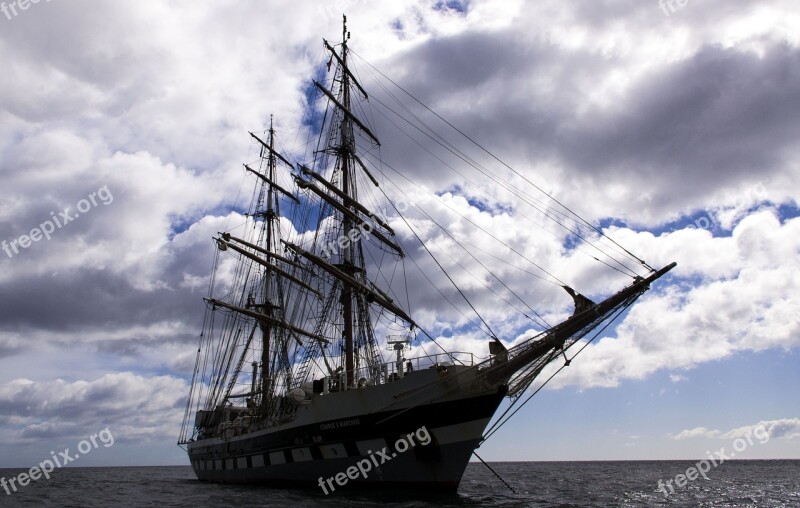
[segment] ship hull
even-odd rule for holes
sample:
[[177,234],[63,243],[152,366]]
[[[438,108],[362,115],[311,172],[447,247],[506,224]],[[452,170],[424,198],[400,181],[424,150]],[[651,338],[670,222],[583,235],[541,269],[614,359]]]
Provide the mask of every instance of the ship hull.
[[[430,395],[424,390],[409,396],[406,404],[396,404],[391,409],[380,411],[359,411],[358,394],[350,394],[350,402],[343,396],[336,406],[339,410],[336,418],[326,419],[309,410],[314,421],[303,422],[302,414],[292,426],[244,433],[226,438],[200,439],[189,444],[188,451],[192,465],[199,480],[229,483],[248,483],[278,486],[316,487],[327,493],[348,488],[375,488],[412,487],[433,490],[456,490],[472,453],[479,445],[485,428],[506,393],[505,384],[475,392],[453,386],[440,392],[425,404],[417,399]],[[391,399],[408,392],[401,382],[385,396]],[[374,395],[363,400],[375,400]]]

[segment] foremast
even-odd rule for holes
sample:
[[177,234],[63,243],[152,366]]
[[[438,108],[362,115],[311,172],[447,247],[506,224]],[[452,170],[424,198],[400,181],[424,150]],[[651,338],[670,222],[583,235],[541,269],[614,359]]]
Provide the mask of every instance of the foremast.
[[[254,324],[252,331],[241,347],[235,339],[229,346],[232,352],[241,349],[239,361],[228,375],[228,367],[217,369],[220,379],[229,378],[228,386],[222,398],[210,397],[206,409],[228,404],[232,399],[246,398],[248,407],[255,415],[263,418],[275,412],[279,398],[277,392],[285,391],[292,383],[292,375],[289,344],[293,339],[302,344],[299,335],[314,339],[315,335],[287,321],[288,284],[298,287],[310,294],[321,295],[312,285],[302,278],[303,266],[281,254],[282,244],[280,198],[288,198],[299,204],[297,197],[277,183],[278,162],[292,168],[291,162],[276,150],[274,125],[271,118],[266,141],[251,133],[251,137],[259,143],[261,166],[258,170],[244,164],[245,170],[261,180],[253,204],[248,215],[258,232],[251,241],[237,237],[228,232],[222,233],[215,240],[220,251],[231,250],[239,254],[245,271],[256,269],[260,272],[251,283],[244,282],[238,301],[222,300],[210,297],[205,300],[214,308],[226,309]],[[246,358],[253,356],[250,392],[235,394],[231,391],[239,381]],[[252,340],[257,329],[260,335],[260,345]],[[250,279],[249,275],[242,274],[245,281]]]
[[[341,177],[342,181],[341,190],[344,196],[343,206],[351,212],[353,211],[348,199],[357,200],[357,191],[350,174],[352,156],[355,152],[355,142],[353,138],[353,127],[350,115],[345,114],[340,125],[341,131],[340,135],[339,156],[341,167]],[[345,372],[345,382],[347,386],[351,386],[355,380],[353,320],[353,294],[351,286],[346,285],[342,294],[345,357],[346,361]],[[349,36],[346,24],[346,16],[343,20],[341,54],[341,91],[342,100],[345,112],[350,110],[350,94],[349,71],[347,67],[348,52],[347,43]],[[361,247],[360,238],[356,238],[354,242],[349,242],[343,249],[342,269],[351,276],[355,276],[357,272],[355,262],[355,251]],[[353,224],[349,214],[345,213],[343,217],[343,232],[345,237],[349,238],[353,229]]]

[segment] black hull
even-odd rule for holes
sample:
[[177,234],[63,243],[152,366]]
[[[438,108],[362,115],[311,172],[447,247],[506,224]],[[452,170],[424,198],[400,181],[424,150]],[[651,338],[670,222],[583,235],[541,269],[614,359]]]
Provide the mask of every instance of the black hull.
[[[196,441],[189,445],[190,461],[199,479],[204,481],[289,487],[316,487],[327,493],[349,488],[414,488],[439,491],[456,491],[473,451],[478,447],[484,430],[506,393],[505,386],[492,393],[370,414],[356,415],[347,420],[329,420],[285,430],[254,432],[226,440],[214,439]],[[363,472],[354,470],[360,464]]]

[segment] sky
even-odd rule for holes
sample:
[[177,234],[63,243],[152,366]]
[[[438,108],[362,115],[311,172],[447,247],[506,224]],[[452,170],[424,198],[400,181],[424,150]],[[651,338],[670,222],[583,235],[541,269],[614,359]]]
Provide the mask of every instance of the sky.
[[[792,1],[535,1],[493,0],[369,2],[365,0],[158,2],[57,0],[21,6],[6,0],[0,19],[0,467],[29,467],[108,428],[115,441],[81,456],[74,466],[189,464],[183,451],[176,446],[196,353],[214,248],[210,237],[241,219],[242,193],[252,186],[240,166],[258,156],[248,131],[264,131],[273,114],[284,152],[299,160],[307,150],[296,130],[304,118],[309,81],[325,62],[321,38],[338,41],[345,11],[365,84],[375,84],[371,63],[532,181],[654,267],[679,264],[561,372],[478,451],[485,460],[698,459],[752,436],[737,458],[800,458],[800,370],[796,357],[800,343],[800,147],[800,10]],[[592,298],[624,285],[626,279],[525,218],[531,212],[515,193],[487,182],[469,168],[457,173],[427,165],[412,144],[377,116],[370,122],[383,143],[381,154],[418,185],[409,195],[465,240],[503,259],[512,257],[465,221],[467,216]],[[410,311],[448,347],[486,356],[487,336],[467,326],[469,320],[423,284],[420,273],[409,270],[415,297]],[[456,278],[478,310],[508,344],[528,336],[536,328],[467,274]],[[549,322],[570,315],[572,302],[567,294],[496,261],[491,268]],[[420,231],[434,253],[448,253],[469,267],[475,260],[457,252],[441,233],[420,223]],[[447,287],[431,261],[420,257],[421,268]]]

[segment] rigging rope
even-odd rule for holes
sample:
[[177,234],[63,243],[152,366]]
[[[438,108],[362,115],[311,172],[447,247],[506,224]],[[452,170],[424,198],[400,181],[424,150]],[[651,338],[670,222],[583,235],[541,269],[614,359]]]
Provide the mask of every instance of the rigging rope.
[[638,296],[631,299],[626,305],[622,307],[612,316],[607,320],[606,324],[595,333],[593,337],[584,344],[577,352],[552,374],[507,417],[504,416],[516,405],[516,401],[511,404],[498,419],[496,423],[489,428],[482,439],[481,444],[487,440],[506,423],[552,380],[552,379],[566,367],[590,344],[612,323],[637,300]]
[[[549,276],[553,280],[549,280],[539,275],[533,275],[546,282],[560,286],[566,285],[566,283],[544,268],[517,250],[500,239],[492,233],[488,231],[481,226],[447,203],[441,200],[438,200],[445,206],[460,216],[465,220],[519,256],[523,259]],[[427,194],[430,194],[425,189],[398,170],[383,160],[384,165],[396,173],[401,177]],[[398,186],[389,180],[398,190],[402,194],[407,197],[409,196]],[[405,219],[398,210],[398,213],[405,222]],[[389,199],[385,192],[382,191],[389,201]]]
[[[474,260],[488,273],[529,309],[547,325],[543,318],[533,309],[515,292],[502,280],[490,270],[469,250],[464,247],[454,235],[423,209],[421,207],[417,207],[423,215],[440,229]],[[493,288],[487,284],[475,274],[468,270],[453,256],[448,257],[452,260],[479,282],[483,286],[527,318],[537,322],[521,310]],[[392,181],[394,186],[399,189]]]
[[[616,247],[618,252],[636,261],[649,270],[654,271],[645,261],[635,255],[604,233],[597,227],[587,221],[571,209],[552,196],[531,180],[498,157],[456,126],[443,117],[381,71],[354,51],[350,51],[369,67],[423,108],[489,156],[526,182],[554,203],[568,212],[577,223],[582,223],[593,231],[609,241]],[[395,97],[379,83],[379,84],[390,96]],[[383,104],[388,109],[396,114],[391,108]],[[376,101],[380,103],[379,99],[373,97]],[[477,166],[473,165],[476,169],[481,170]],[[446,148],[445,144],[439,143]],[[471,165],[470,161],[464,160]],[[555,222],[560,223],[551,217]],[[404,108],[412,114],[410,110]],[[404,117],[398,114],[400,118]]]
[[514,493],[516,493],[512,486],[503,479],[491,466],[487,463],[473,450],[473,454],[495,475],[500,481]]
[[[414,229],[400,212],[395,204],[385,193],[382,189],[381,189],[388,202],[389,202],[412,233],[444,274],[487,329],[491,337],[496,338],[496,335],[488,324],[483,318],[449,274],[435,257]],[[430,279],[420,268],[420,271],[425,277],[437,290],[442,296],[446,298]],[[412,256],[412,260],[419,269],[419,267]]]

